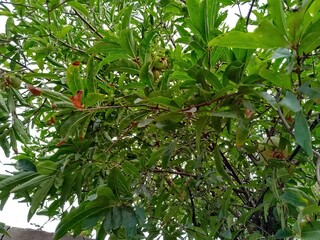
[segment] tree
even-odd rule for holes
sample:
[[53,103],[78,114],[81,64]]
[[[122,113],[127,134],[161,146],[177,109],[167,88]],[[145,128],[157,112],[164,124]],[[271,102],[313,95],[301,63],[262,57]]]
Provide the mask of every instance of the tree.
[[[14,0],[0,2],[1,14],[7,17],[5,34],[1,34],[0,144],[7,157],[11,154],[17,171],[1,177],[0,188],[1,207],[11,195],[30,203],[29,221],[35,213],[62,219],[56,230],[55,240],[68,233],[89,235],[94,230],[99,240],[108,236],[112,239],[175,239],[179,238],[202,239],[277,239],[299,237],[303,239],[318,239],[320,229],[319,212],[320,154],[318,150],[320,133],[318,123],[320,119],[318,103],[320,98],[319,68],[320,24],[320,2],[316,0],[270,0],[265,4],[256,1],[214,0],[122,0],[59,1],[55,0]],[[249,13],[240,16],[234,29],[226,26],[227,6],[250,7]],[[249,24],[256,28],[252,33],[248,31]]]

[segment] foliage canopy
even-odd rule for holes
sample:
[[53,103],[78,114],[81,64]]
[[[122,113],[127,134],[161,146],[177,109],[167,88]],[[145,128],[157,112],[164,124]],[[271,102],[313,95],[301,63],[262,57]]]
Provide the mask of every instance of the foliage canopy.
[[[0,197],[2,208],[11,193],[30,204],[29,221],[35,213],[62,219],[55,232],[55,240],[70,232],[76,235],[96,232],[97,239],[157,239],[160,235],[165,239],[257,239],[261,238],[278,239],[296,237],[304,239],[317,239],[320,233],[319,206],[320,155],[317,150],[320,145],[319,111],[320,87],[319,77],[320,15],[320,0],[269,0],[265,3],[243,0],[121,0],[14,0],[0,2],[0,15],[7,16],[5,33],[0,35],[0,145],[8,158],[11,152],[17,172],[0,176]],[[241,11],[244,6],[250,7],[249,14],[241,15],[232,30],[226,24],[228,7],[237,5]],[[255,26],[254,32],[248,32],[248,25]]]

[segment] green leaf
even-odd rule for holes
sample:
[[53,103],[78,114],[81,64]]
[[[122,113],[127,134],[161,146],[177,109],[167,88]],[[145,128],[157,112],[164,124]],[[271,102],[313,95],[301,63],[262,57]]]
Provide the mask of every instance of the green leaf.
[[40,161],[40,162],[36,164],[36,167],[39,174],[44,175],[50,175],[56,172],[57,170],[57,163],[54,162],[49,160],[44,160],[46,161]]
[[122,218],[121,209],[118,207],[114,207],[112,210],[112,227],[113,229],[117,229],[121,226],[122,222]]
[[301,231],[301,240],[314,240],[319,238],[320,234],[320,222],[318,221],[313,221],[309,222],[305,222],[302,224]]
[[15,175],[9,176],[0,182],[0,191],[10,190],[22,183],[23,183],[36,176],[38,176],[39,175],[35,172],[29,171],[30,172],[25,172],[19,173]]
[[68,1],[68,5],[72,7],[72,8],[76,10],[87,17],[89,17],[89,13],[86,7],[83,6],[83,5],[76,1]]
[[52,177],[49,176],[41,175],[37,176],[35,176],[35,177],[13,188],[10,192],[15,193],[21,191],[25,191],[31,189],[32,189],[38,186],[44,181]]
[[280,197],[282,200],[296,207],[306,207],[308,204],[308,200],[305,196],[305,193],[302,191],[298,189],[290,188],[286,188],[284,191],[284,192]]
[[229,175],[226,171],[224,167],[223,161],[219,148],[216,146],[214,154],[215,158],[215,164],[217,172],[221,175],[221,177],[231,185],[233,185],[233,182]]
[[320,43],[320,39],[319,32],[312,32],[303,37],[299,46],[299,52],[302,54],[307,54],[313,51],[318,47],[319,47]]
[[148,62],[141,67],[139,76],[142,82],[147,86],[153,87],[154,85],[154,78],[153,74],[151,70],[151,66],[150,62]]
[[66,77],[67,84],[72,94],[73,95],[74,95],[80,90],[84,90],[83,82],[82,81],[79,70],[79,65],[76,65],[70,64],[67,70]]
[[82,123],[79,129],[78,134],[80,140],[83,141],[85,138],[90,124],[93,119],[93,117],[95,114],[95,112],[91,112],[91,114],[87,116],[85,120]]
[[145,119],[139,122],[137,126],[140,128],[144,127],[148,125],[155,120],[151,118],[146,118],[148,119]]
[[242,77],[243,70],[245,65],[243,62],[237,60],[230,63],[225,70],[223,74],[223,86],[227,86],[228,81],[230,80],[238,84],[240,81]]
[[170,143],[170,144],[166,146],[163,150],[162,157],[162,168],[166,169],[168,166],[169,160],[170,160],[174,153],[176,144],[173,142]]
[[56,74],[50,73],[26,73],[24,76],[24,78],[29,79],[38,78],[49,79],[53,79],[58,80],[62,77],[60,77]]
[[179,107],[176,102],[172,99],[167,97],[159,96],[157,97],[153,97],[148,99],[149,102],[152,103],[161,105],[169,108],[175,110],[179,110]]
[[186,4],[191,22],[191,24],[189,25],[193,26],[194,32],[195,34],[199,34],[204,40],[206,40],[205,27],[205,13],[202,11],[201,6],[201,2],[197,0],[198,1],[192,0],[187,0],[186,3]]
[[289,47],[289,43],[281,33],[273,24],[268,21],[263,21],[257,28],[253,33],[249,33],[234,31],[222,34],[218,36],[209,42],[209,47],[215,46],[228,47],[250,49],[263,48],[261,49],[278,48],[285,48]]
[[276,100],[273,96],[266,92],[260,92],[259,95],[261,95],[275,110],[279,109],[278,108],[278,104]]
[[55,179],[55,176],[52,176],[52,177],[42,182],[34,194],[33,194],[31,202],[31,206],[28,213],[28,223],[32,217],[35,213],[36,211],[39,207],[42,202],[46,199],[47,195],[53,184]]
[[71,195],[73,193],[72,189],[73,191],[74,186],[76,183],[77,176],[81,174],[81,172],[79,171],[72,173],[67,173],[64,175],[63,184],[61,190],[61,196],[59,200],[60,200],[60,206],[63,206],[64,204]]
[[130,27],[130,24],[131,20],[133,7],[134,5],[132,4],[130,5],[125,7],[122,11],[122,15],[121,28],[122,30],[127,29],[131,28]]
[[291,230],[287,228],[285,229],[279,229],[274,236],[274,239],[284,239],[289,238],[294,236],[292,232],[293,231],[289,231]]
[[123,162],[121,166],[122,166],[124,172],[130,176],[132,176],[137,179],[139,179],[140,175],[139,173],[139,169],[133,164],[127,161]]
[[59,92],[53,91],[49,89],[47,89],[41,88],[41,96],[42,96],[51,100],[54,102],[60,102],[71,103],[70,99],[65,95]]
[[209,71],[206,69],[204,69],[203,72],[205,78],[211,86],[217,90],[219,90],[223,88],[223,87],[220,81],[217,76],[213,73]]
[[95,93],[97,90],[97,81],[95,77],[96,73],[95,66],[95,56],[93,55],[91,55],[87,63],[87,73],[86,84],[88,91],[88,93]]
[[112,209],[108,209],[106,210],[105,219],[103,223],[103,227],[106,232],[107,232],[113,229],[112,218],[113,220],[112,215]]
[[113,200],[115,199],[115,195],[113,193],[112,189],[108,187],[105,185],[99,185],[97,189],[97,193],[98,197],[100,196],[105,197],[109,200]]
[[300,145],[307,154],[308,156],[312,156],[313,152],[312,151],[311,134],[310,132],[308,123],[302,111],[300,111],[296,113],[295,117],[295,121],[294,134],[296,142]]
[[75,227],[80,224],[84,220],[92,216],[98,215],[102,213],[108,209],[109,208],[108,204],[102,205],[89,205],[92,206],[88,208],[86,207],[87,203],[82,203],[79,207],[72,210],[68,214],[63,217],[57,227],[54,235],[53,240],[58,240],[62,237],[67,234],[67,232]]
[[156,35],[157,33],[157,31],[155,30],[153,30],[149,32],[142,40],[139,47],[139,53],[140,57],[143,61],[143,63],[146,63],[148,60],[151,54],[151,50],[150,49],[152,45],[151,46],[152,41]]
[[139,66],[137,63],[131,60],[126,59],[122,59],[117,61],[116,61],[110,64],[108,68],[109,71],[115,71],[124,72],[132,74],[136,74],[138,75],[140,71]]
[[266,69],[263,68],[259,71],[259,75],[267,80],[274,85],[285,89],[292,89],[292,85],[291,80],[289,75],[287,74],[276,73]]
[[303,216],[316,213],[320,213],[320,206],[314,205],[309,205],[305,207],[302,212],[303,214]]
[[143,225],[146,219],[146,213],[144,209],[140,207],[136,207],[135,210],[136,217],[139,224],[142,225]]
[[[121,52],[121,54],[124,54],[124,52],[121,48],[120,44],[118,42],[110,41],[104,40],[106,41],[100,41],[98,42],[87,50],[88,54],[100,54],[102,53],[106,54],[110,54],[112,55],[118,52]],[[117,41],[118,41],[118,39],[114,39]],[[125,56],[127,56],[126,54]],[[117,59],[119,59],[118,57]]]
[[294,112],[298,112],[301,111],[301,107],[299,102],[296,97],[292,92],[288,91],[287,90],[285,98],[280,102],[280,104],[288,108],[292,111]]
[[90,93],[88,94],[87,94],[84,100],[84,104],[86,107],[90,107],[95,105],[101,101],[104,101],[102,100],[106,99],[106,95],[99,93]]
[[137,51],[135,41],[133,34],[133,30],[129,28],[122,30],[120,36],[119,42],[121,46],[121,47],[127,54],[133,58],[135,58],[137,53]]
[[270,0],[268,3],[270,14],[275,25],[283,35],[287,35],[287,31],[286,20],[285,16],[283,3],[282,0]]
[[14,115],[13,120],[14,121],[13,125],[13,129],[22,142],[25,143],[29,142],[30,138],[24,127],[22,123],[16,116],[17,115]]
[[67,140],[71,135],[75,133],[78,127],[80,127],[80,124],[84,121],[89,117],[91,116],[91,113],[89,112],[78,112],[76,113],[65,121],[62,125],[60,129],[60,134],[64,140]]
[[133,237],[135,237],[137,233],[137,221],[136,216],[134,210],[130,207],[124,207],[121,209],[122,219],[122,225],[124,226],[126,234],[127,239],[133,239]]
[[229,187],[225,192],[223,196],[222,205],[222,210],[221,208],[223,215],[227,217],[228,216],[229,208],[231,200],[232,193],[233,191],[232,187]]
[[236,146],[239,147],[243,146],[246,142],[248,139],[249,134],[249,130],[246,122],[242,119],[240,119],[238,125],[237,124],[236,135]]
[[1,93],[0,96],[0,106],[7,112],[9,112],[9,110],[3,97]]
[[31,171],[35,172],[36,170],[36,169],[35,165],[32,163],[33,162],[27,159],[20,159],[22,160],[17,160],[16,165],[15,163],[15,168],[21,172]]
[[125,195],[129,195],[130,193],[130,187],[128,182],[126,178],[118,168],[113,168],[110,172],[110,173],[108,177],[108,186],[112,189],[115,194],[115,195],[119,196],[123,194]]

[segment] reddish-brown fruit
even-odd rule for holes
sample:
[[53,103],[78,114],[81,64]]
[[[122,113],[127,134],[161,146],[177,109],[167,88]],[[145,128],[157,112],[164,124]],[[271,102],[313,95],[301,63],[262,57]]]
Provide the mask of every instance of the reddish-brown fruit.
[[252,118],[255,112],[248,108],[245,108],[244,113],[245,113],[245,117],[248,119]]
[[71,64],[74,66],[79,66],[80,65],[80,61],[75,61]]
[[49,125],[53,125],[55,122],[54,118],[52,117],[51,117],[48,123]]
[[27,85],[28,90],[35,96],[40,96],[42,92],[40,91],[42,90],[31,85]]
[[52,103],[51,107],[52,107],[53,110],[57,109],[58,107],[56,103]]
[[83,91],[81,90],[79,90],[75,96],[70,97],[70,99],[75,107],[78,109],[83,109],[82,99]]
[[288,115],[286,118],[287,122],[292,123],[294,121],[291,115]]

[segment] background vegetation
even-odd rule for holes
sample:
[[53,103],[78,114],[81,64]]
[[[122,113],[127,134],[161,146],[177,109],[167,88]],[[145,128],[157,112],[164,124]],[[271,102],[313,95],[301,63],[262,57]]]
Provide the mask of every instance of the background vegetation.
[[[0,14],[7,17],[5,34],[0,35],[0,144],[7,157],[11,156],[17,171],[0,177],[0,197],[2,208],[10,194],[30,204],[29,221],[35,213],[61,219],[54,236],[58,239],[67,233],[88,235],[96,230],[97,239],[156,239],[278,239],[298,237],[305,239],[317,239],[320,234],[319,205],[320,160],[318,151],[320,130],[318,126],[320,90],[319,76],[320,16],[320,0],[269,0],[266,4],[248,0],[77,0],[14,0],[0,2]],[[231,29],[226,24],[227,11],[230,6],[238,6],[240,15],[235,28]],[[256,27],[254,32],[248,32],[248,24]],[[243,12],[243,6],[249,6],[249,12]]]

